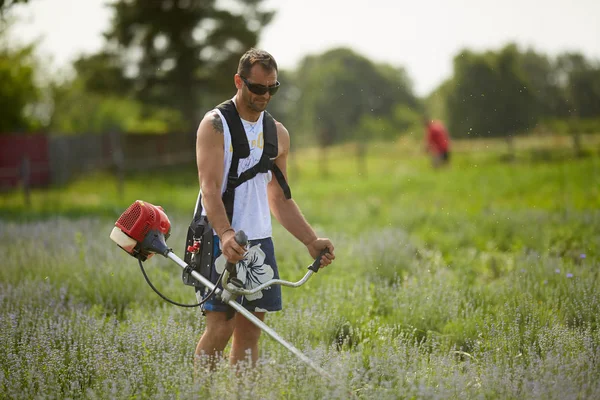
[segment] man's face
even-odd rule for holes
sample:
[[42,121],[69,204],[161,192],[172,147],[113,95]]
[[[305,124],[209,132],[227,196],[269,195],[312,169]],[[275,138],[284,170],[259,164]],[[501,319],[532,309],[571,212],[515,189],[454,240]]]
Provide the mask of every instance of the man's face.
[[261,65],[257,64],[251,68],[249,76],[245,77],[236,76],[236,86],[241,89],[242,99],[247,106],[254,111],[261,112],[265,110],[272,96],[268,91],[263,94],[258,94],[254,93],[249,89],[248,85],[260,85],[264,87],[274,87],[277,83],[277,73],[275,70],[271,71],[266,71]]

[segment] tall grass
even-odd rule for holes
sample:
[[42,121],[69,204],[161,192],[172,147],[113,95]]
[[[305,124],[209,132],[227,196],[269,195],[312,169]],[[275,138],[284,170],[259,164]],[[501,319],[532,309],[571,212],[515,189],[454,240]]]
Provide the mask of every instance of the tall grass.
[[[599,188],[598,162],[592,157],[543,161],[522,157],[512,164],[503,163],[500,150],[485,152],[456,152],[451,168],[432,172],[425,159],[398,148],[371,148],[367,179],[356,175],[347,148],[331,154],[332,174],[319,180],[314,155],[307,151],[291,176],[293,195],[320,234],[330,236],[336,244],[336,262],[298,289],[284,288],[284,311],[267,316],[267,323],[340,381],[343,387],[328,383],[273,340],[263,337],[258,367],[235,374],[223,360],[211,374],[201,370],[195,374],[191,358],[204,323],[199,311],[168,306],[145,284],[135,260],[116,247],[107,237],[119,213],[137,197],[166,207],[174,229],[168,244],[182,257],[185,232],[196,195],[195,171],[172,170],[152,175],[129,176],[124,199],[119,199],[110,176],[101,174],[65,188],[33,193],[33,212],[26,211],[17,193],[3,195],[4,219],[0,220],[0,398],[135,398],[296,399],[349,398],[345,386],[363,399],[434,398],[491,398],[590,399],[600,397]],[[144,264],[151,279],[164,294],[180,302],[194,303],[193,290],[181,283],[180,267],[156,256]],[[300,279],[310,261],[304,247],[275,223],[274,236],[282,278]]]

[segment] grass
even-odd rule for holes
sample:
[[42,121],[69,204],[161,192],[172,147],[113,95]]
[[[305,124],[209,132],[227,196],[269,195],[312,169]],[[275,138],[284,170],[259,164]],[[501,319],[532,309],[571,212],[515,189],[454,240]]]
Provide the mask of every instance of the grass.
[[[599,279],[600,173],[596,144],[586,147],[587,157],[573,158],[561,147],[545,147],[546,157],[528,139],[514,161],[506,163],[503,144],[488,142],[456,143],[451,168],[434,171],[410,141],[370,146],[366,174],[359,174],[351,145],[330,151],[330,173],[325,178],[319,168],[318,152],[307,150],[295,155],[290,172],[293,196],[320,234],[330,236],[336,244],[336,262],[299,289],[284,288],[284,312],[268,315],[267,324],[364,399],[489,398],[589,399],[600,397],[600,308]],[[192,354],[204,323],[199,312],[167,305],[146,286],[134,259],[118,249],[107,237],[119,214],[137,198],[165,206],[174,230],[168,244],[182,257],[184,237],[197,193],[195,166],[127,175],[124,197],[119,196],[112,175],[101,173],[83,178],[64,187],[33,191],[29,208],[18,191],[1,195],[0,248],[4,256],[0,270],[0,398],[237,398],[292,399],[348,398],[345,391],[320,378],[276,342],[263,337],[258,368],[235,375],[223,361],[213,374],[192,375]],[[282,278],[299,280],[310,261],[302,245],[275,223],[274,236]],[[145,264],[153,283],[168,296],[180,302],[194,302],[193,290],[181,284],[180,271],[172,262],[155,257]]]

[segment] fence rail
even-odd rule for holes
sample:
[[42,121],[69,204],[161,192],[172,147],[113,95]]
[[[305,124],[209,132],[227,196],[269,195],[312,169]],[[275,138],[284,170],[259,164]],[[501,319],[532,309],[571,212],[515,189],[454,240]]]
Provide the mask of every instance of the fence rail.
[[72,136],[57,136],[37,134],[26,135],[20,134],[0,135],[0,189],[12,189],[25,182],[32,186],[47,186],[53,184],[64,184],[79,174],[101,169],[115,168],[124,171],[190,163],[195,160],[195,134],[171,133],[159,135],[137,134],[124,135],[115,133],[97,135],[88,134]]

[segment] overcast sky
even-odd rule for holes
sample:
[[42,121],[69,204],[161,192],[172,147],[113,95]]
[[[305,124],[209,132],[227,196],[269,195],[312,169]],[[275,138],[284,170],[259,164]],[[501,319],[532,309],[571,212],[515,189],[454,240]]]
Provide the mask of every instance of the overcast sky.
[[[452,58],[461,49],[467,47],[475,50],[496,49],[511,41],[550,55],[555,55],[563,51],[578,51],[593,59],[600,60],[600,0],[414,0],[410,1],[394,0],[343,1],[339,0],[264,0],[265,7],[278,11],[274,21],[264,29],[259,46],[272,53],[282,68],[293,68],[306,54],[317,54],[336,46],[347,46],[375,61],[405,67],[413,81],[415,90],[420,95],[426,94],[452,74]],[[66,65],[79,54],[97,51],[103,43],[101,33],[107,29],[111,15],[103,0],[30,0],[30,4],[14,8],[21,20],[15,28],[15,33],[25,40],[41,37],[41,51],[53,68]]]

